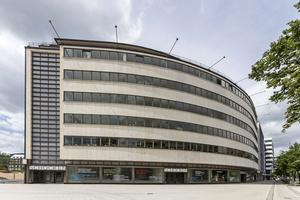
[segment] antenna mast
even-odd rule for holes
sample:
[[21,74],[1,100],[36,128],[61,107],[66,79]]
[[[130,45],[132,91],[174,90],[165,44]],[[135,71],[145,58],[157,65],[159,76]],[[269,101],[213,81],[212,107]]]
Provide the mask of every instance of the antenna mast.
[[117,49],[118,47],[118,38],[117,29],[117,25],[115,25],[116,37]]

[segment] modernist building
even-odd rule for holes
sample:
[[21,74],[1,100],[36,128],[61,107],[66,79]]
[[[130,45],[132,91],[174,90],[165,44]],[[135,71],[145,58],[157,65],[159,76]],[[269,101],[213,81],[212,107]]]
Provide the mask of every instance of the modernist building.
[[14,154],[10,154],[10,161],[8,166],[8,170],[11,171],[19,171],[23,170],[22,160],[24,157],[24,153],[12,153]]
[[261,133],[258,129],[255,108],[248,94],[226,77],[210,70],[203,64],[188,61],[182,58],[144,47],[120,43],[65,39],[56,39],[56,44],[51,45],[43,44],[36,46],[32,44],[26,47],[26,141],[25,150],[26,176],[25,183],[46,182],[85,183],[204,183],[253,181],[261,170],[259,166],[259,138]]
[[274,144],[272,140],[272,138],[265,138],[265,146],[266,150],[265,153],[266,169],[266,178],[267,180],[271,180],[271,173],[274,169]]

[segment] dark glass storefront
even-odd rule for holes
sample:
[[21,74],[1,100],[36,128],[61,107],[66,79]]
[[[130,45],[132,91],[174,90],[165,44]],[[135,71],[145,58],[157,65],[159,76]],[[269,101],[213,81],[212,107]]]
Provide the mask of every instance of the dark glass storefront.
[[162,183],[163,181],[163,172],[162,168],[135,168],[135,182],[138,183]]
[[[256,179],[254,174],[245,173],[239,170],[217,170],[198,168],[171,168],[155,167],[151,168],[124,166],[125,167],[103,166],[68,166],[67,171],[67,182],[70,183],[164,183],[168,184],[201,183],[218,183],[237,182],[252,181]],[[51,173],[47,172],[40,172],[34,174],[35,181],[44,182],[47,180],[51,179]],[[59,181],[63,179],[64,173],[62,172],[55,172],[55,180]]]
[[210,178],[210,170],[193,169],[190,169],[189,172],[189,181],[190,183],[194,183],[209,182]]
[[69,177],[68,175],[69,182],[82,182],[80,183],[89,182],[100,182],[99,175],[99,167],[83,167],[71,166],[67,169],[69,169]]
[[120,182],[124,183],[128,183],[132,182],[132,168],[111,167],[110,167],[103,167],[102,170],[102,182],[105,183],[120,183]]

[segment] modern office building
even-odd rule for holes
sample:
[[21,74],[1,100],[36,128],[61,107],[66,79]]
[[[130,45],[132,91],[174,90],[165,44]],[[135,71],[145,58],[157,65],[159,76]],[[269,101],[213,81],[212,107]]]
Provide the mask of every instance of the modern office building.
[[10,161],[8,166],[8,170],[11,171],[19,171],[23,170],[22,160],[24,157],[24,153],[12,153],[14,154],[10,154]]
[[26,183],[48,182],[81,183],[216,183],[254,181],[260,169],[259,139],[261,133],[257,127],[257,115],[252,101],[247,93],[227,77],[209,69],[205,65],[155,50],[134,45],[110,42],[64,39],[55,39],[56,44],[29,45],[25,47],[26,55],[26,126],[25,143]]
[[265,138],[265,150],[266,148],[265,155],[266,171],[266,178],[267,180],[271,180],[271,173],[274,169],[273,164],[274,166],[274,144],[272,140],[272,138]]

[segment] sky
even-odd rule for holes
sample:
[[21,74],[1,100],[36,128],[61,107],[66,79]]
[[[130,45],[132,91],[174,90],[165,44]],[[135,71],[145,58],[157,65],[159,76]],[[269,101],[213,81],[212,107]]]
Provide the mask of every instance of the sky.
[[[251,66],[262,57],[263,52],[269,49],[270,43],[277,40],[284,29],[288,28],[287,23],[292,20],[299,19],[299,14],[293,5],[298,2],[294,0],[206,0],[187,0],[183,1],[173,0],[63,0],[40,1],[36,0],[17,0],[13,1],[3,0],[0,5],[0,151],[12,153],[24,151],[24,92],[25,52],[24,47],[30,42],[40,43],[45,42],[53,42],[56,35],[48,21],[51,20],[61,38],[107,41],[116,42],[115,25],[118,25],[118,38],[119,42],[142,46],[169,53],[177,37],[179,39],[171,53],[211,66],[225,55],[225,58],[212,68],[231,78],[235,82],[245,78],[251,71]],[[295,124],[284,133],[280,133],[285,122],[284,115],[287,106],[286,102],[275,104],[268,100],[274,90],[266,89],[264,82],[257,82],[247,79],[238,83],[249,95],[267,90],[265,92],[251,96],[257,111],[265,138],[272,137],[275,145],[275,155],[277,156],[281,150],[288,151],[289,144],[300,143],[299,131],[300,127],[299,123]]]

